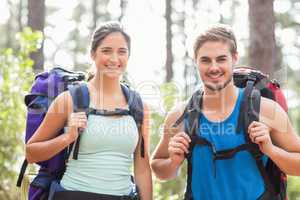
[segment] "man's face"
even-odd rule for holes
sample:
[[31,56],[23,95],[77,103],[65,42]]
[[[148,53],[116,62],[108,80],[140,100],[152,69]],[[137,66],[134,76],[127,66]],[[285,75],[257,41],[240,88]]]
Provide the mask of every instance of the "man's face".
[[197,54],[196,61],[200,75],[205,87],[210,90],[215,91],[219,91],[226,87],[229,83],[233,83],[232,81],[233,71],[233,67],[237,60],[237,54],[232,55],[230,51],[230,47],[228,43],[221,41],[208,41],[203,44],[198,50]]

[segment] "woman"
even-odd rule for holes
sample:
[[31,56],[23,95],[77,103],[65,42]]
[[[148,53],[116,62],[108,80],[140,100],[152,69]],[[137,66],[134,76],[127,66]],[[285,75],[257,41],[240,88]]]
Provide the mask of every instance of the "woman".
[[[79,135],[78,130],[84,130],[81,137],[78,160],[70,158],[67,164],[66,170],[58,186],[60,191],[63,190],[67,196],[59,197],[58,192],[54,193],[54,199],[107,199],[130,199],[129,194],[132,193],[133,187],[131,180],[130,166],[134,163],[134,175],[137,186],[139,190],[139,195],[142,200],[148,200],[152,199],[152,184],[151,173],[149,163],[149,137],[148,133],[149,121],[149,112],[147,106],[144,104],[144,118],[140,136],[134,120],[130,115],[120,116],[107,116],[91,115],[87,118],[85,112],[73,112],[73,104],[71,96],[69,92],[63,92],[54,101],[50,107],[43,122],[28,142],[26,146],[26,158],[29,163],[33,163],[46,160],[52,157],[65,148],[76,141]],[[100,110],[105,110],[112,111],[117,108],[128,109],[128,105],[122,90],[120,82],[121,75],[125,72],[130,52],[130,38],[123,30],[119,23],[113,22],[109,22],[104,24],[99,28],[95,32],[92,40],[90,54],[95,66],[94,74],[89,80],[87,84],[90,96],[90,107]],[[67,130],[65,134],[57,136],[58,130],[67,125]],[[145,155],[143,158],[140,154],[142,142],[142,136],[144,139],[144,147]]]

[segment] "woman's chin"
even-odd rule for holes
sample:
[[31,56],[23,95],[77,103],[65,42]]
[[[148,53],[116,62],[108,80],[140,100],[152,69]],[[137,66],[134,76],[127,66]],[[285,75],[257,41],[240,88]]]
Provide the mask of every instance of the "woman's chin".
[[119,72],[105,72],[104,75],[105,77],[112,78],[117,79],[115,78],[120,78],[121,77],[123,73]]

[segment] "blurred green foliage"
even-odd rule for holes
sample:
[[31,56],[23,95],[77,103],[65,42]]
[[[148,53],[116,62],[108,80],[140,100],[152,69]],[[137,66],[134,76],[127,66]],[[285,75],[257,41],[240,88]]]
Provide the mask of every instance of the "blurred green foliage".
[[17,169],[16,163],[22,158],[23,150],[22,140],[25,122],[25,106],[23,102],[23,97],[26,91],[28,91],[34,75],[32,69],[33,61],[29,58],[29,54],[39,48],[40,43],[42,40],[42,34],[39,32],[32,32],[30,28],[25,28],[23,32],[17,34],[16,39],[20,47],[16,50],[9,48],[1,50],[0,57],[0,116],[0,128],[1,132],[0,143],[0,199],[10,200],[11,199],[18,199],[17,194],[15,189]]
[[[179,88],[177,88],[175,83],[171,82],[169,83],[165,83],[160,86],[160,91],[162,95],[162,99],[164,108],[163,107],[164,112],[162,113],[157,112],[153,112],[151,116],[152,120],[151,135],[151,149],[153,150],[158,143],[161,135],[163,132],[163,127],[162,127],[165,117],[165,113],[168,113],[178,102],[182,100],[180,95],[178,97],[179,92]],[[160,181],[154,177],[154,200],[168,200],[170,199],[175,200],[183,199],[184,192],[185,188],[186,176],[186,165],[185,163],[179,173],[178,177],[176,179],[168,181]]]

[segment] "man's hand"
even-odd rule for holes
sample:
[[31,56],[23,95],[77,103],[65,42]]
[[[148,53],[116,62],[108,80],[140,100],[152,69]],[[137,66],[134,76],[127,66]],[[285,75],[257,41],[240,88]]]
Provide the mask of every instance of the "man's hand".
[[274,146],[271,140],[270,133],[270,129],[268,126],[261,122],[254,121],[249,125],[248,130],[249,136],[253,143],[254,143],[258,144],[260,149],[264,154],[269,155],[272,151],[274,147]]
[[189,144],[191,141],[190,137],[184,132],[179,132],[171,138],[169,143],[168,150],[169,154],[172,164],[176,165],[177,166],[181,165],[181,164],[185,158],[185,153],[186,155],[189,151],[188,152],[189,146]]

